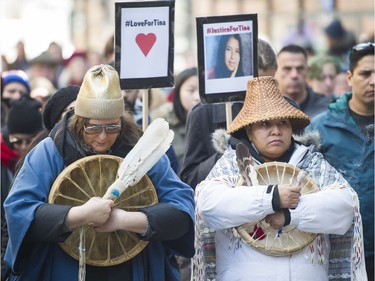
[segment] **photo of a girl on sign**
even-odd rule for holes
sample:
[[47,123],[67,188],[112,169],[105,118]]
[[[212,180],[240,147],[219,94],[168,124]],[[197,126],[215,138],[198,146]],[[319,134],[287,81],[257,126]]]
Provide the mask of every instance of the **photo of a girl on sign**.
[[257,75],[257,41],[258,35],[257,14],[249,14],[245,15],[236,15],[208,17],[197,18],[198,67],[200,95],[201,100],[205,103],[217,103],[239,101],[243,101],[246,93],[246,89],[247,81]]
[[220,36],[218,47],[216,54],[216,61],[213,67],[210,68],[208,72],[208,79],[228,78],[239,77],[244,76],[241,57],[242,55],[242,49],[241,38],[239,34],[232,34],[228,35],[224,35]]

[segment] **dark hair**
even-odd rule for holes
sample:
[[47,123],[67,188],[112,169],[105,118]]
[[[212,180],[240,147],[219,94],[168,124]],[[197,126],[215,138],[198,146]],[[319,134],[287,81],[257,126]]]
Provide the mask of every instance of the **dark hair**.
[[198,75],[198,71],[196,67],[192,67],[194,68],[188,68],[183,71],[177,76],[176,81],[175,87],[173,91],[173,108],[176,115],[181,122],[185,124],[187,118],[187,114],[181,103],[181,98],[180,94],[181,88],[185,81],[189,78],[193,76],[197,76]]
[[290,44],[290,45],[285,46],[279,51],[278,55],[279,57],[281,53],[285,52],[297,54],[303,54],[303,55],[307,61],[307,54],[306,50],[302,47],[294,44]]
[[242,61],[242,47],[241,38],[239,34],[233,34],[229,35],[225,35],[221,36],[218,47],[217,54],[215,69],[215,78],[225,78],[230,77],[231,72],[227,67],[224,60],[225,56],[225,52],[227,44],[230,38],[234,38],[235,39],[239,42],[240,50],[240,59],[238,68],[237,72],[235,76],[237,77],[242,76],[244,76],[243,72]]
[[277,62],[276,55],[270,44],[266,41],[260,38],[258,38],[258,69],[265,70],[263,71],[271,69],[277,70]]
[[45,126],[48,130],[52,130],[52,129],[61,118],[64,111],[72,102],[76,100],[78,94],[81,86],[73,85],[68,85],[70,86],[63,87],[57,90],[54,95],[51,96],[47,102],[44,108],[43,115],[43,121]]
[[365,56],[370,55],[374,55],[374,44],[373,42],[370,42],[366,43],[361,43],[357,45],[353,46],[349,56],[349,71],[353,73],[355,68],[357,67],[358,61],[362,59]]

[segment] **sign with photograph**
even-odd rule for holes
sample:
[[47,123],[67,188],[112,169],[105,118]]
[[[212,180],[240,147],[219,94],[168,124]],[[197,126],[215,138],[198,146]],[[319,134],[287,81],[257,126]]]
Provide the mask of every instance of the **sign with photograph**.
[[197,25],[198,59],[200,95],[201,99],[204,103],[214,103],[238,101],[244,100],[247,86],[247,81],[257,75],[258,68],[257,47],[258,37],[257,18],[257,14],[207,17],[196,19]]
[[173,63],[174,53],[174,39],[173,35],[174,17],[174,1],[144,1],[140,2],[115,2],[116,23],[115,28],[115,67],[119,74],[121,87],[123,89],[146,89],[154,87],[170,87],[174,85]]

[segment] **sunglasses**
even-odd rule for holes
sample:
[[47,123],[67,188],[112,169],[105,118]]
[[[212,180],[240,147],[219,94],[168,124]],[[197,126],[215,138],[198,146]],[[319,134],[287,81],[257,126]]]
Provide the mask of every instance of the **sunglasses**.
[[115,125],[111,124],[109,125],[98,125],[88,126],[84,125],[84,132],[91,135],[96,135],[100,134],[104,129],[107,135],[108,134],[117,134],[121,129],[121,125]]
[[13,136],[9,136],[9,142],[14,145],[21,145],[21,144],[25,145],[29,145],[31,143],[32,139],[33,138],[18,138]]
[[373,48],[374,48],[375,44],[370,42],[366,42],[368,43],[361,43],[356,45],[352,47],[352,50],[358,52],[366,50]]

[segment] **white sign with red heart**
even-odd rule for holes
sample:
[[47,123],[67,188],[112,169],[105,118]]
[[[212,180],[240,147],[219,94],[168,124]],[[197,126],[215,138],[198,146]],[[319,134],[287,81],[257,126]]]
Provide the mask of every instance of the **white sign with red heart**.
[[169,7],[142,7],[136,8],[122,9],[121,47],[121,64],[120,79],[126,79],[164,77],[168,75],[169,35]]
[[153,33],[143,34],[145,33],[140,33],[136,36],[135,40],[140,49],[146,58],[151,49],[154,45],[156,41],[156,35]]

